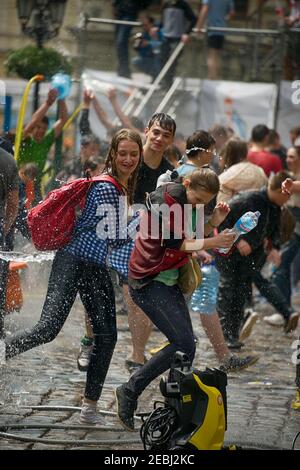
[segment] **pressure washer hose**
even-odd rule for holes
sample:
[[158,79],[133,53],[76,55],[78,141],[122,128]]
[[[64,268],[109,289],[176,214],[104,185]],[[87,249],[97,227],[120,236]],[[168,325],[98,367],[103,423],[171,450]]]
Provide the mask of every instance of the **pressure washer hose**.
[[[125,444],[140,444],[141,442],[140,438],[124,439],[115,439],[79,440],[68,440],[70,441],[55,439],[39,438],[35,438],[17,434],[13,434],[6,431],[16,429],[46,429],[50,430],[54,429],[77,430],[116,432],[124,431],[124,428],[119,428],[103,426],[70,425],[58,424],[10,424],[8,425],[0,426],[0,437],[7,439],[18,440],[23,442],[40,443],[51,445],[86,446],[105,445],[110,444],[119,446]],[[69,406],[58,406],[38,405],[36,406],[20,406],[21,409],[41,410],[54,411],[75,411],[73,412],[81,411],[81,407]],[[105,416],[115,416],[118,414],[112,411],[100,410],[99,413]],[[135,419],[142,419],[138,416],[135,416]]]
[[18,121],[16,131],[16,135],[14,149],[14,154],[16,162],[18,163],[20,146],[21,144],[22,135],[24,119],[25,115],[26,107],[31,86],[35,81],[40,81],[44,80],[44,76],[38,74],[31,78],[27,84],[22,99],[19,113],[18,117]]

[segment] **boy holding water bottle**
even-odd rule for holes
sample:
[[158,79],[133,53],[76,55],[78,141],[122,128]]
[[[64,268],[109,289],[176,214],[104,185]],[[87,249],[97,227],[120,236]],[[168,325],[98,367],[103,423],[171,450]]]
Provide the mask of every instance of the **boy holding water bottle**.
[[[288,201],[290,195],[282,193],[281,184],[287,177],[287,172],[280,172],[270,178],[267,187],[257,191],[245,192],[236,196],[228,202],[231,210],[219,229],[232,228],[237,220],[245,213],[249,211],[261,213],[256,227],[248,233],[241,235],[236,242],[233,249],[226,255],[216,253],[216,264],[220,274],[220,278],[217,303],[217,307],[227,344],[232,349],[239,349],[244,345],[239,340],[239,334],[243,316],[245,303],[251,292],[252,275],[261,270],[266,258],[266,250],[268,254],[268,259],[276,265],[280,264],[279,243],[279,234],[281,207]],[[286,313],[286,325],[289,321],[289,312]]]

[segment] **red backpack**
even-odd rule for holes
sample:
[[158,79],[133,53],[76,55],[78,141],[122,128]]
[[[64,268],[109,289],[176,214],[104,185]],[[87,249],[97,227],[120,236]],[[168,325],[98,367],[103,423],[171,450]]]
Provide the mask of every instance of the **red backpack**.
[[48,250],[56,250],[62,248],[69,243],[72,237],[76,221],[76,209],[79,207],[83,209],[88,191],[93,183],[100,182],[108,182],[112,184],[123,194],[123,190],[119,183],[112,177],[108,175],[103,175],[90,179],[81,178],[68,183],[61,187],[50,192],[45,199],[32,209],[29,212],[27,220],[34,246],[39,250],[43,251]]

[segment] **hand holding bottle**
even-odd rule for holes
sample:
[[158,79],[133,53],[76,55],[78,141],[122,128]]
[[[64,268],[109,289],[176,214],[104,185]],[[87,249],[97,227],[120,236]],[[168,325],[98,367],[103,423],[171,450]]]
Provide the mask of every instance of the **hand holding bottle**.
[[230,231],[229,229],[225,229],[225,230],[221,232],[213,238],[215,241],[215,246],[216,248],[225,249],[230,249],[235,240],[235,234]]
[[[238,239],[240,235],[245,234],[249,232],[255,228],[258,223],[258,220],[261,215],[259,211],[254,212],[248,211],[239,218],[236,222],[234,226],[230,229],[230,233],[235,234],[234,242]],[[217,251],[221,254],[225,254],[228,253],[229,249],[225,248],[222,248]],[[244,248],[242,245],[242,251],[246,253],[249,251],[244,244]],[[243,256],[247,256],[245,253]],[[249,246],[251,249],[250,245]]]

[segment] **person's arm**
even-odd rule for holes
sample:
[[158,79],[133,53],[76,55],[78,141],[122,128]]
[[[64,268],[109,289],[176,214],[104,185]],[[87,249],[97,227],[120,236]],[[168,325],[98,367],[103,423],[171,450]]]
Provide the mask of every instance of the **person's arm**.
[[199,12],[199,13],[196,25],[195,27],[197,31],[198,36],[199,35],[204,34],[200,31],[204,28],[204,25],[206,21],[209,9],[209,8],[208,4],[203,4]]
[[26,125],[23,131],[23,138],[25,138],[29,136],[33,129],[37,124],[44,117],[51,106],[55,101],[58,93],[56,89],[50,89],[48,93],[47,99],[45,103],[39,107],[37,111],[33,114],[31,119],[27,126]]
[[110,87],[108,90],[107,95],[117,116],[120,120],[122,125],[126,128],[130,129],[140,134],[140,130],[135,127],[132,123],[129,117],[122,111],[120,103],[117,97],[116,89],[114,87]]
[[81,115],[79,123],[79,131],[81,136],[83,136],[91,133],[91,130],[89,120],[89,112],[90,104],[94,96],[93,92],[90,90],[85,89],[83,95],[83,101]]
[[235,238],[235,234],[230,233],[227,229],[215,236],[210,238],[202,239],[188,240],[184,240],[180,248],[181,251],[191,252],[195,251],[206,250],[216,248],[230,248],[233,243]]
[[65,100],[58,100],[59,112],[59,118],[55,123],[53,127],[54,133],[55,138],[56,138],[61,134],[63,127],[66,122],[68,118],[68,114],[66,105]]
[[19,191],[18,189],[14,189],[10,191],[9,190],[7,197],[5,210],[4,225],[4,236],[6,236],[9,231],[14,223],[18,213],[19,205]]
[[108,117],[107,113],[104,110],[95,96],[94,96],[92,101],[96,114],[100,121],[108,131],[112,130],[114,127],[113,123],[112,123]]

